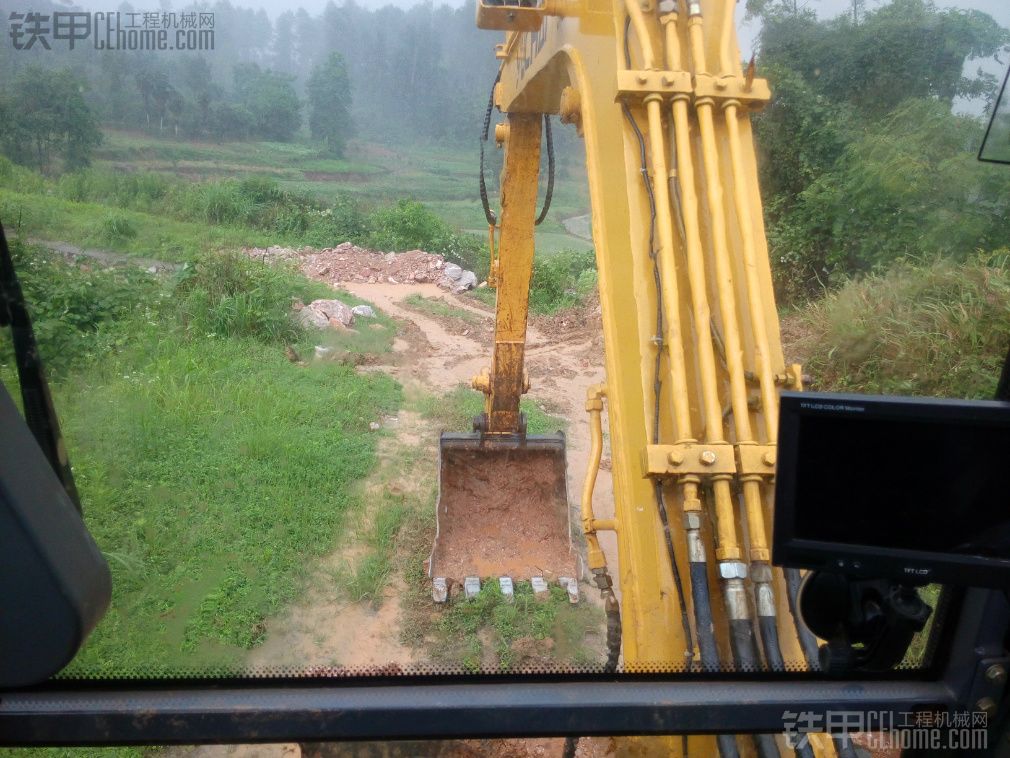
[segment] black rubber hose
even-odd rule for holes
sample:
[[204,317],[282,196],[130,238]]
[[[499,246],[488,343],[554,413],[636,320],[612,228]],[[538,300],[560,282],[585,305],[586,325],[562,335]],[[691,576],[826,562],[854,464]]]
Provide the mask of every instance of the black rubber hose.
[[555,180],[555,158],[551,124],[549,115],[544,114],[544,125],[546,145],[548,160],[548,182],[545,195],[544,204],[534,224],[539,225],[544,221],[551,206]]
[[[753,628],[749,619],[729,619],[731,648],[738,671],[756,672],[760,670],[760,663],[755,642]],[[759,758],[780,758],[780,752],[773,736],[766,734],[758,734],[754,736]]]
[[819,659],[819,648],[816,638],[801,620],[798,610],[798,598],[799,590],[802,579],[798,569],[788,568],[784,570],[786,580],[788,605],[796,627],[799,640],[806,662],[810,670],[815,671],[820,670]]
[[757,653],[753,629],[749,619],[729,619],[731,648],[738,671],[757,672],[761,668]]
[[769,667],[774,671],[785,671],[785,663],[781,651],[775,616],[759,616],[758,618],[765,657]]
[[702,666],[706,672],[718,671],[720,667],[719,655],[714,632],[707,566],[705,562],[691,562],[689,566],[692,597],[694,607],[695,623]]
[[501,72],[499,68],[492,86],[484,118],[480,142],[480,156],[479,191],[484,213],[489,225],[494,226],[497,222],[497,217],[495,213],[490,207],[486,186],[484,169],[485,159],[485,147],[489,134],[491,117],[494,106],[494,91],[500,79]]
[[717,735],[717,744],[719,752],[721,758],[738,758],[739,754],[737,747],[736,739],[734,735],[726,734]]
[[833,742],[838,758],[857,758],[857,754],[854,749],[851,742],[848,737],[838,736],[833,736]]

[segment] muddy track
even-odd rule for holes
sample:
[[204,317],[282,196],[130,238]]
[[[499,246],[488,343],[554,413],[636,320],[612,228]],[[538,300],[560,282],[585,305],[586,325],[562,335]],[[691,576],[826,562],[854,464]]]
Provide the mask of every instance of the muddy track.
[[[441,299],[451,306],[465,310],[487,321],[489,331],[493,326],[493,314],[463,297],[456,296],[431,284],[342,284],[352,294],[371,302],[404,325],[397,340],[399,357],[393,365],[368,367],[393,375],[402,382],[416,382],[430,392],[443,394],[462,384],[469,385],[471,378],[490,364],[491,344],[462,334],[449,332],[440,320],[404,305],[403,301],[412,294]],[[569,501],[576,519],[589,453],[589,428],[585,405],[587,387],[603,381],[604,376],[598,336],[582,333],[567,339],[543,334],[532,324],[527,331],[527,368],[532,384],[529,397],[551,413],[566,419]],[[612,481],[609,470],[601,470],[597,481],[594,500],[598,518],[613,517]],[[616,541],[612,533],[603,533],[601,539],[610,566],[616,567]],[[429,429],[432,439],[441,430]],[[612,574],[617,583],[618,577],[615,569]]]

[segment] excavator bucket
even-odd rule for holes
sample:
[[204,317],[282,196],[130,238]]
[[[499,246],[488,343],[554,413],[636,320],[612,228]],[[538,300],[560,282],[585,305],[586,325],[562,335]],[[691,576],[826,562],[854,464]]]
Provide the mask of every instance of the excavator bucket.
[[549,583],[576,576],[576,562],[571,541],[566,479],[565,437],[560,431],[556,435],[507,436],[443,433],[440,439],[440,469],[435,541],[429,562],[435,601],[445,601],[452,587],[466,585],[468,593],[474,591],[475,580],[508,578],[529,581],[538,576]]

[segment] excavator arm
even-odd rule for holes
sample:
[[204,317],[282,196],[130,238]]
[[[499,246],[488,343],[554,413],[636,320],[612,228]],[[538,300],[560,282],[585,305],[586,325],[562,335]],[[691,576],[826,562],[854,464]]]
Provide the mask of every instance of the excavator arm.
[[[496,53],[501,62],[493,103],[507,116],[495,133],[505,147],[499,253],[493,273],[499,283],[492,368],[473,381],[486,394],[486,412],[475,427],[484,436],[523,434],[518,399],[528,386],[523,369],[542,117],[550,113],[576,128],[585,145],[605,345],[606,384],[590,388],[587,402],[594,442],[581,513],[589,570],[599,575],[608,570],[597,532],[616,531],[624,670],[776,670],[817,665],[817,642],[798,624],[794,612],[799,575],[773,569],[769,558],[779,390],[803,388],[800,366],[786,366],[780,342],[749,116],[770,99],[768,84],[740,61],[731,0],[544,0],[539,5],[479,3],[477,25],[508,32]],[[596,518],[593,490],[600,450],[604,406],[609,424],[614,484],[613,518]],[[758,738],[755,749],[762,755],[778,754],[774,740]],[[723,738],[718,747],[723,755],[735,754],[734,740]]]

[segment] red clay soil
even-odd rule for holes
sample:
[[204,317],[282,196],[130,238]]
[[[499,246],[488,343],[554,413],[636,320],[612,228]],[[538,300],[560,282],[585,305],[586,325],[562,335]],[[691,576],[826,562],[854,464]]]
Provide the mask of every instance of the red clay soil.
[[490,577],[508,576],[518,580],[542,575],[549,581],[561,576],[575,577],[575,557],[571,549],[563,452],[529,448],[503,450],[443,449],[441,485],[438,507],[438,532],[431,570],[432,577],[445,577],[460,581],[467,576]]

